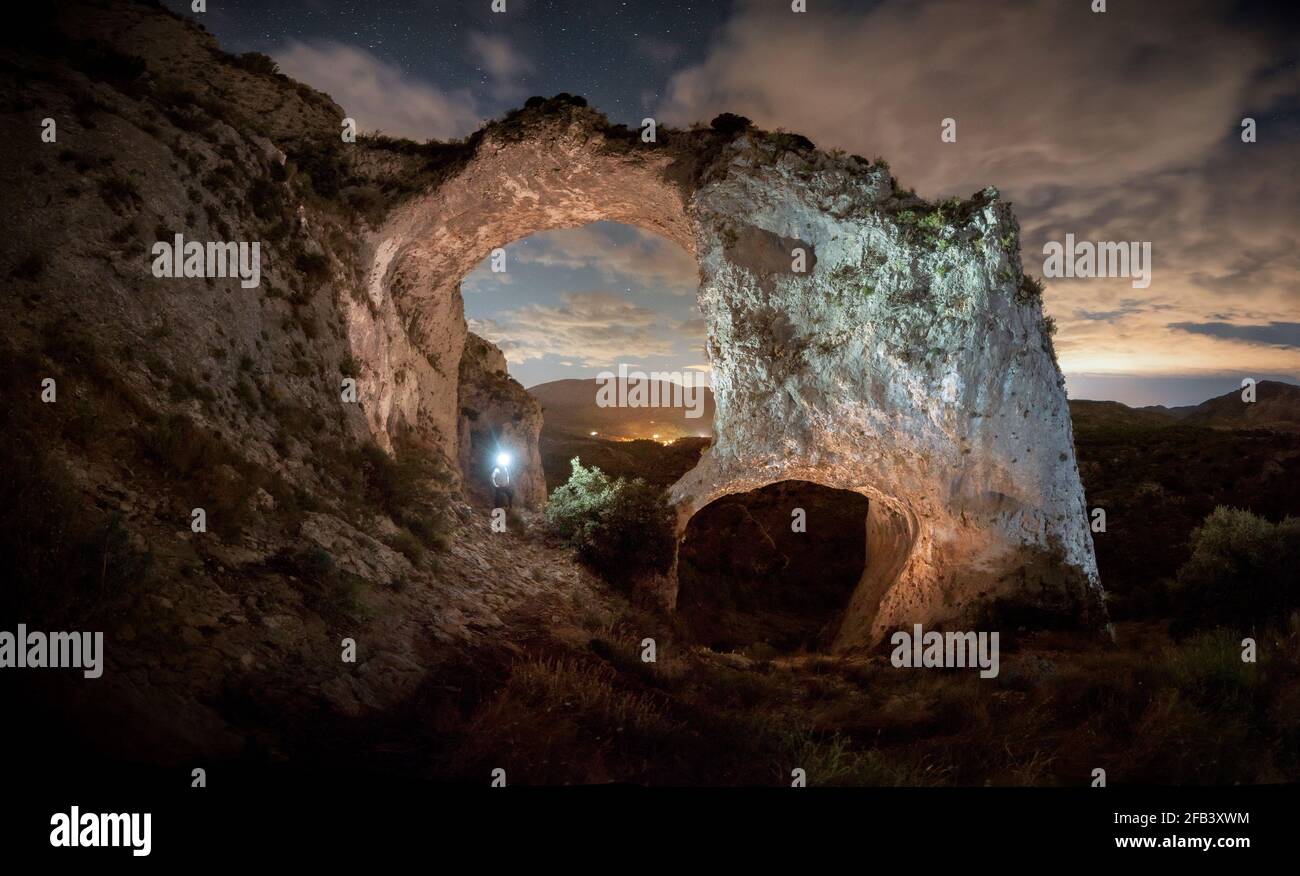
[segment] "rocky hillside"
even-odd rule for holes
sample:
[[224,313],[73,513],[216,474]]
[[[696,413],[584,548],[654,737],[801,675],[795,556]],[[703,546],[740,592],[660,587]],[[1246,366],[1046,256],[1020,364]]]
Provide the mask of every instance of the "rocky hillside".
[[[465,144],[434,144],[415,153],[380,139],[344,155],[339,138],[341,111],[330,99],[277,73],[265,56],[229,56],[198,26],[150,4],[85,2],[25,5],[0,45],[0,111],[13,135],[0,144],[0,182],[13,198],[2,263],[10,293],[0,298],[4,455],[0,492],[0,627],[105,630],[108,666],[100,682],[74,691],[83,726],[119,726],[100,741],[126,755],[171,760],[203,751],[279,750],[311,715],[369,715],[411,696],[440,664],[493,635],[509,614],[529,606],[554,618],[601,610],[604,588],[563,553],[529,540],[529,518],[515,518],[508,533],[491,532],[485,512],[466,503],[456,448],[393,420],[375,402],[358,350],[356,309],[367,310],[359,254],[367,228],[381,219],[389,201],[452,166]],[[178,234],[196,241],[255,241],[261,244],[260,283],[249,288],[238,277],[172,278],[155,276],[151,247]],[[454,389],[486,420],[534,441],[540,421],[535,403],[491,366],[488,348],[474,343]],[[76,682],[45,677],[27,693],[63,713]],[[390,372],[407,393],[419,393],[414,372]],[[356,642],[355,664],[342,660],[344,638]]]
[[1300,430],[1300,385],[1266,380],[1257,383],[1255,402],[1243,402],[1241,390],[1235,390],[1192,407],[1166,409],[1169,415],[1186,423],[1214,428],[1247,429]]

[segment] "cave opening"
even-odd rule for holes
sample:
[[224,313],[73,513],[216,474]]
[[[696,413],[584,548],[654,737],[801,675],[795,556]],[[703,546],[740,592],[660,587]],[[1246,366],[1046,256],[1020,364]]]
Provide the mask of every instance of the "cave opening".
[[569,479],[574,457],[612,477],[640,478],[665,489],[694,466],[711,437],[714,408],[708,384],[709,359],[697,297],[699,268],[694,255],[666,236],[618,221],[600,221],[538,231],[511,241],[482,260],[459,284],[467,330],[458,386],[460,462],[467,493],[484,504],[492,494],[485,480],[499,454],[509,455],[529,507],[539,507],[550,492]]
[[691,638],[715,650],[750,652],[754,655],[829,651],[851,597],[863,577],[868,559],[866,520],[870,501],[859,493],[792,479],[720,498],[701,509],[689,520],[679,549],[677,613]]

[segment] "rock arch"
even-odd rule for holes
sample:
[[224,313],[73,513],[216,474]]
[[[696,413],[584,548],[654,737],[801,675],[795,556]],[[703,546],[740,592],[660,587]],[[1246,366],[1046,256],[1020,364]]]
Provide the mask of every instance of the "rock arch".
[[646,144],[589,109],[547,103],[486,128],[471,156],[447,180],[401,203],[368,243],[366,300],[352,303],[349,323],[354,352],[371,374],[366,409],[379,439],[410,427],[455,459],[456,371],[466,338],[458,282],[494,248],[538,231],[608,219],[652,230],[695,254],[700,266],[699,304],[707,324],[717,406],[714,444],[671,492],[681,534],[693,513],[720,496],[795,478],[860,492],[871,500],[868,547],[883,558],[859,585],[835,645],[842,649],[873,645],[893,628],[1019,621],[1101,625],[1104,613],[1062,379],[1034,287],[1022,275],[1015,218],[993,188],[965,200],[931,204],[897,188],[885,165],[819,151],[800,136],[744,129],[659,131],[660,143]]

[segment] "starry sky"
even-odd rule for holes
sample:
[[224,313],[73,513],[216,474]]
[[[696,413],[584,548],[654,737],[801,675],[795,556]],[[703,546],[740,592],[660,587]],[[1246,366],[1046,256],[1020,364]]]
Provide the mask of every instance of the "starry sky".
[[[808,0],[808,13],[793,14],[785,0],[506,0],[506,13],[492,13],[489,1],[211,0],[201,16],[173,0],[172,9],[200,19],[228,51],[269,53],[286,73],[330,94],[363,128],[420,139],[461,137],[534,94],[579,93],[614,121],[636,126],[645,115],[679,126],[728,110],[809,136],[820,146],[888,159],[901,183],[928,198],[967,195],[991,183],[1016,205],[1026,269],[1040,274],[1042,246],[1069,233],[1082,240],[1151,241],[1154,255],[1152,284],[1139,290],[1123,279],[1048,279],[1043,303],[1058,324],[1057,349],[1071,397],[1116,399],[1132,404],[1192,404],[1238,387],[1243,376],[1300,382],[1300,8],[1293,0],[1112,0],[1100,15],[1084,0]],[[562,377],[589,376],[620,361],[675,370],[706,367],[691,259],[667,242],[628,227],[602,224],[533,236],[511,244],[508,277],[477,268],[462,285],[470,326],[506,349],[512,371],[526,385]],[[957,142],[940,142],[943,118],[956,119]],[[1242,143],[1241,122],[1255,119],[1257,142]]]

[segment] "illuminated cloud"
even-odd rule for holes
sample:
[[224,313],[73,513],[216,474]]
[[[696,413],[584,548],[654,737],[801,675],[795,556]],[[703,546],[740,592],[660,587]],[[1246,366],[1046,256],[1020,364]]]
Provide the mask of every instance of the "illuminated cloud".
[[516,364],[550,355],[560,356],[588,367],[607,368],[631,356],[642,357],[671,356],[675,353],[676,328],[659,314],[617,295],[602,290],[563,294],[558,308],[535,303],[505,312],[492,319],[469,319],[469,330],[496,343],[511,363]]
[[594,270],[610,284],[642,286],[679,295],[694,294],[698,286],[698,267],[693,257],[674,243],[660,236],[627,226],[618,226],[626,240],[616,239],[608,226],[594,225],[540,233],[529,238],[529,246],[510,249],[510,256],[526,264],[577,270],[587,268]]
[[[684,124],[725,111],[741,112],[765,127],[799,131],[820,145],[888,159],[901,183],[929,197],[968,194],[991,183],[1016,204],[1027,271],[1041,273],[1043,244],[1072,232],[1079,239],[1153,242],[1153,284],[1138,295],[1127,281],[1048,281],[1044,304],[1060,325],[1056,345],[1063,368],[1095,373],[1166,374],[1236,367],[1300,375],[1300,347],[1263,343],[1252,329],[1188,330],[1187,325],[1222,323],[1244,327],[1300,321],[1300,247],[1295,226],[1300,180],[1296,172],[1294,131],[1276,130],[1269,107],[1292,106],[1300,99],[1300,74],[1287,56],[1285,29],[1235,15],[1229,2],[1141,3],[1094,15],[1087,5],[1035,0],[995,8],[962,0],[883,3],[853,14],[840,7],[802,14],[796,28],[782,5],[743,1],[705,59],[672,79],[659,115],[669,123]],[[1260,122],[1259,143],[1243,144],[1238,134],[1245,114]],[[957,120],[958,143],[940,142],[941,119]]]

